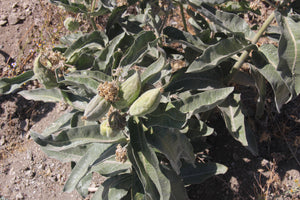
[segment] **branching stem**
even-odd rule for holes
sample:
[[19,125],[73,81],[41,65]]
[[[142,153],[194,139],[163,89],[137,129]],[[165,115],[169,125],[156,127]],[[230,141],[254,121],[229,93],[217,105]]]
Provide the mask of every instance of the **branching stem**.
[[[257,43],[259,39],[262,35],[273,20],[275,16],[275,14],[273,11],[272,13],[267,19],[259,30],[253,38],[251,42],[252,44],[256,44]],[[239,58],[239,59],[235,64],[232,69],[230,73],[230,81],[234,76],[234,75],[240,68],[244,62],[247,58],[249,53],[248,51],[244,51],[240,57]]]

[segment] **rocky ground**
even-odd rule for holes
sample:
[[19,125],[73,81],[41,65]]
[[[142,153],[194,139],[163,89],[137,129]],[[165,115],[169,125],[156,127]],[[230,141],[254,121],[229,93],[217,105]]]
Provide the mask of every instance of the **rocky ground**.
[[[217,130],[219,137],[210,136],[207,141],[212,147],[206,154],[214,161],[224,164],[229,168],[228,173],[211,178],[203,184],[188,186],[189,197],[194,200],[207,199],[264,199],[267,194],[268,199],[300,199],[300,166],[300,119],[300,98],[298,98],[283,107],[283,111],[279,114],[271,110],[261,122],[255,122],[257,128],[256,132],[260,153],[259,157],[254,157],[223,130]],[[0,95],[0,199],[48,199],[53,200],[82,199],[75,190],[71,194],[62,192],[63,186],[70,172],[70,164],[59,162],[46,156],[32,140],[29,135],[30,130],[40,132],[68,109],[63,105],[29,101],[15,93],[8,95]],[[50,47],[64,30],[62,24],[64,12],[56,7],[51,6],[46,0],[33,1],[27,0],[0,0],[0,77],[10,77],[32,68],[32,60],[36,53]],[[38,87],[37,83],[33,81],[23,88]],[[266,7],[263,13],[267,13]]]

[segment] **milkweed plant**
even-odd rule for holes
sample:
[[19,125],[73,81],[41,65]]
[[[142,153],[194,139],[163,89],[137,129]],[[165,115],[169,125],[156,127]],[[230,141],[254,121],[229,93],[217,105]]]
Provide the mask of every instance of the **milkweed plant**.
[[[203,149],[202,145],[207,137],[213,134],[218,138],[218,133],[209,122],[211,115],[220,114],[230,135],[254,155],[258,155],[255,133],[248,119],[252,118],[259,119],[264,115],[267,85],[271,86],[276,107],[279,113],[282,106],[299,95],[300,91],[300,22],[299,7],[296,2],[280,2],[258,30],[253,30],[244,19],[239,17],[239,13],[248,12],[260,12],[251,8],[246,1],[204,0],[200,1],[192,0],[187,1],[175,0],[158,1],[110,0],[49,0],[54,4],[69,11],[83,16],[92,29],[87,32],[78,32],[80,24],[73,18],[67,18],[63,24],[69,31],[52,50],[61,62],[57,62],[41,53],[35,60],[33,69],[13,78],[0,78],[0,93],[6,94],[14,91],[27,81],[37,79],[43,87],[37,89],[17,91],[27,99],[48,102],[65,102],[73,108],[40,133],[31,131],[31,136],[46,154],[63,162],[72,162],[72,171],[64,187],[65,192],[78,191],[82,197],[86,197],[94,173],[98,173],[106,178],[93,195],[92,199],[150,199],[154,200],[189,199],[185,187],[189,185],[201,183],[211,176],[225,173],[228,169],[224,165],[212,162],[198,162],[195,155]],[[240,87],[254,88],[257,96],[256,109],[250,111],[242,105]],[[179,9],[181,26],[172,25],[175,7]],[[260,37],[269,37],[274,43],[257,45]],[[105,24],[98,25],[96,20],[105,16]]]

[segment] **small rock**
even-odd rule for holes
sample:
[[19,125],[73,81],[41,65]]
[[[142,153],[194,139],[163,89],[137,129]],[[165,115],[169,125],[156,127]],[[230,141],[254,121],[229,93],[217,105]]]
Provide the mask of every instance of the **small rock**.
[[9,22],[7,20],[0,20],[0,26],[4,26]]
[[8,18],[8,16],[6,15],[0,15],[0,20],[7,20]]
[[18,193],[16,196],[16,200],[20,200],[24,199],[24,195],[23,197],[22,193]]
[[15,13],[11,13],[8,18],[8,20],[9,24],[13,25],[23,22],[26,18],[26,16],[22,14]]
[[5,144],[6,143],[5,136],[2,136],[0,140],[0,144],[1,146]]
[[16,8],[19,7],[18,3],[17,2],[13,4],[12,7],[12,8]]
[[16,24],[20,21],[17,14],[15,13],[11,13],[13,14],[9,15],[8,20],[11,25],[15,25]]

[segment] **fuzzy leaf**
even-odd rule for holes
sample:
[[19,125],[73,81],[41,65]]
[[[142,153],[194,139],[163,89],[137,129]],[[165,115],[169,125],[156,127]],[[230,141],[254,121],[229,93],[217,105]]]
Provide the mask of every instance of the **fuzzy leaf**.
[[91,173],[86,174],[82,179],[81,178],[77,185],[76,188],[76,189],[81,196],[85,198],[88,194],[89,192],[88,190],[92,181],[92,176],[93,174]]
[[94,32],[86,34],[80,37],[65,51],[64,56],[68,59],[71,57],[74,52],[80,49],[86,45],[91,43],[95,43],[99,44],[103,47],[108,43],[108,39],[106,35],[102,32],[98,31],[94,31]]
[[221,74],[216,71],[218,70],[213,69],[211,70],[210,70],[198,73],[188,73],[180,72],[180,71],[174,74],[168,84],[164,90],[164,91],[168,92],[169,91],[182,91],[195,89],[200,90],[207,90],[224,87],[224,86],[221,80],[222,80]]
[[223,118],[225,122],[225,124],[229,132],[233,137],[235,139],[238,141],[250,151],[253,155],[257,155],[259,153],[258,152],[255,135],[254,134],[246,120],[242,112],[241,104],[240,100],[240,96],[239,94],[235,94],[230,96],[222,103],[222,104],[218,106],[222,113]]
[[112,157],[114,158],[107,159],[104,161],[100,163],[93,166],[90,171],[95,172],[97,172],[103,176],[113,176],[118,174],[121,173],[129,172],[132,166],[130,162],[128,161],[124,162],[124,163],[116,161],[115,156]]
[[42,101],[45,102],[59,102],[63,100],[63,95],[61,90],[57,88],[50,89],[46,89],[40,88],[39,89],[29,90],[19,91],[21,92],[17,93],[21,95],[28,100]]
[[58,5],[62,5],[67,11],[78,13],[87,13],[88,11],[88,10],[84,4],[74,3],[71,2],[67,0],[50,0],[50,2]]
[[168,168],[166,167],[168,166],[161,166],[161,169],[162,171],[170,181],[171,185],[171,193],[170,200],[185,200],[189,199],[187,193],[186,188],[185,190],[184,184],[180,176],[175,173],[172,169]]
[[227,167],[221,164],[215,163],[210,163],[197,163],[195,168],[193,165],[186,165],[181,168],[181,174],[180,174],[185,184],[199,184],[203,182],[210,177],[215,175],[222,174],[226,173],[227,169]]
[[85,176],[88,171],[88,170],[93,164],[101,155],[105,153],[105,152],[111,145],[112,144],[98,143],[94,143],[88,150],[84,156],[79,160],[73,169],[64,187],[64,191],[66,192],[70,192],[74,190],[79,181]]
[[32,70],[25,72],[15,77],[11,78],[1,78],[0,81],[0,94],[7,94],[12,92],[16,89],[21,87],[22,85],[28,81],[32,80],[34,78],[34,74]]
[[109,67],[109,63],[112,63],[113,61],[113,56],[114,54],[117,50],[117,48],[120,42],[124,39],[125,33],[122,33],[111,40],[107,46],[102,50],[100,54],[95,60],[94,68],[95,68],[102,71],[107,71],[108,67]]
[[266,92],[266,88],[265,79],[254,66],[251,66],[251,73],[255,80],[255,85],[257,89],[259,96],[258,101],[257,99],[256,110],[255,116],[257,120],[258,119],[261,118],[264,113],[265,107]]
[[41,147],[42,151],[48,155],[50,157],[58,160],[64,163],[67,162],[72,162],[70,161],[78,162],[82,157],[88,150],[93,144],[91,143],[89,144],[79,145],[75,147],[66,149],[65,150],[57,151],[55,149],[55,151],[47,149],[47,147]]
[[65,113],[56,120],[51,124],[45,128],[43,132],[40,134],[43,135],[45,137],[50,135],[61,130],[65,128],[70,128],[70,122],[76,112],[73,109],[73,111],[66,113]]
[[131,174],[122,174],[120,175],[114,176],[107,179],[101,184],[97,191],[93,196],[91,200],[114,200],[121,199],[127,194],[129,190],[132,186],[131,184],[132,176]]
[[89,126],[85,126],[73,128],[61,131],[57,136],[51,135],[50,135],[46,137],[39,135],[31,131],[31,135],[36,143],[49,150],[55,151],[59,151],[75,147],[79,145],[82,145],[95,142],[108,143],[117,143],[122,141],[126,138],[120,134],[115,137],[109,138],[100,134],[100,126],[98,125],[87,125]]
[[223,102],[229,94],[233,92],[234,87],[225,87],[227,88],[216,89],[205,91],[204,92],[193,95],[188,95],[185,97],[176,101],[172,102],[176,108],[180,111],[184,113],[191,112],[195,113],[204,112],[214,108],[215,107]]
[[286,17],[281,15],[277,12],[276,17],[278,22],[282,29],[282,34],[280,38],[278,50],[279,62],[277,68],[278,71],[280,71],[282,77],[293,92],[293,96],[299,95],[300,91],[300,15],[295,14],[291,16]]
[[166,104],[160,104],[156,110],[154,112],[150,113],[148,118],[145,122],[145,124],[147,127],[156,126],[168,128],[176,128],[180,129],[184,124],[186,119],[186,115],[183,113],[179,111],[170,103]]
[[72,73],[64,76],[64,78],[65,80],[59,82],[62,83],[70,85],[74,85],[79,86],[84,85],[89,91],[93,91],[93,93],[97,94],[97,89],[100,83],[100,82],[89,77],[85,77],[80,75],[78,75],[78,73]]
[[165,67],[165,63],[166,61],[164,56],[160,56],[158,59],[145,69],[145,71],[141,74],[141,78],[142,84],[148,83],[146,82],[158,73]]
[[[290,98],[290,90],[287,84],[282,78],[279,71],[276,71],[279,60],[278,61],[277,49],[274,45],[270,44],[264,44],[266,45],[262,45],[259,49],[266,57],[269,63],[269,64],[262,63],[264,64],[255,63],[258,71],[270,84],[274,93],[274,98],[278,112],[280,112],[282,105],[288,102]],[[256,60],[262,60],[264,59],[258,57]],[[256,55],[257,54],[253,54],[254,60]]]
[[141,122],[136,118],[130,118],[128,124],[129,122],[130,139],[131,137],[130,143],[132,147],[131,161],[133,162],[132,157],[133,157],[135,163],[134,167],[138,172],[139,177],[144,186],[145,194],[154,200],[158,199],[163,200],[167,199],[169,200],[170,196],[171,188],[169,180],[165,176],[161,171],[159,167],[159,162],[153,149],[148,146],[142,126]]
[[225,2],[229,0],[199,0],[201,1],[197,0],[190,0],[191,3],[201,6],[202,3],[216,4],[220,4]]
[[83,70],[77,70],[73,72],[68,74],[68,75],[80,77],[84,78],[88,78],[93,79],[99,82],[111,81],[112,80],[111,76],[109,76],[104,73],[100,71]]
[[178,131],[178,129],[156,128],[153,129],[154,133],[152,134],[147,134],[147,140],[151,145],[157,149],[166,156],[175,172],[178,174],[180,173],[180,169],[182,165],[181,160],[182,159],[183,159],[187,162],[193,164],[195,159],[194,153],[193,152],[193,148],[187,137],[183,134]]
[[[244,33],[246,39],[250,40],[255,36],[255,32],[252,31],[249,26],[247,22],[243,19],[235,14],[221,11],[217,10],[215,16],[221,21],[222,21],[223,26],[226,27],[228,33],[229,32],[239,33]],[[223,29],[224,31],[226,30],[224,29]]]
[[140,58],[147,53],[148,46],[148,42],[149,43],[155,40],[155,36],[153,32],[151,31],[143,31],[137,35],[134,42],[125,55],[122,59],[120,63],[121,66],[123,67],[130,66]]
[[224,39],[222,40],[216,44],[210,46],[206,49],[205,50],[201,56],[199,57],[193,62],[191,64],[187,70],[187,72],[199,72],[209,70],[215,67],[222,62],[228,59],[232,56],[242,51],[251,49],[255,46],[251,44],[245,44],[245,42],[233,37],[230,38]]
[[186,45],[190,47],[196,51],[200,52],[209,46],[203,42],[200,37],[193,35],[187,32],[181,31],[180,30],[173,27],[167,26],[163,31],[163,33],[169,38],[167,39],[171,39],[172,43],[174,42],[178,42]]

